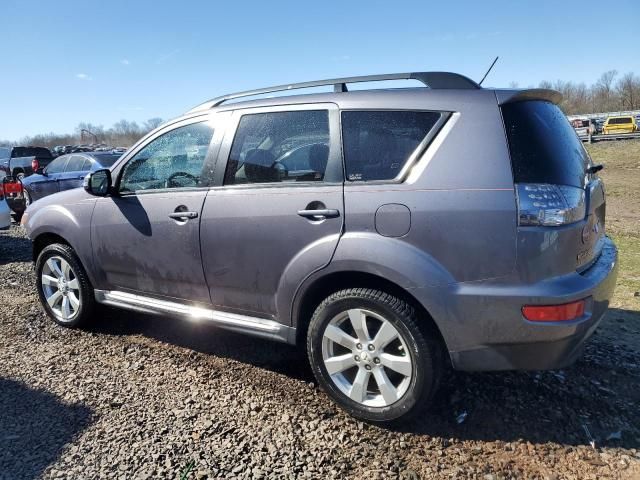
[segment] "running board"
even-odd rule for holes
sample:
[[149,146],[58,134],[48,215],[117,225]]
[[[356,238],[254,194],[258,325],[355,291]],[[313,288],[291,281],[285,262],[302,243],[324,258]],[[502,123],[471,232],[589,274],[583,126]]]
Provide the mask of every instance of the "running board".
[[282,342],[294,344],[296,338],[295,329],[281,324],[272,320],[231,313],[175,302],[119,291],[95,290],[95,299],[99,303],[115,307],[146,313],[178,316],[195,321],[205,321],[225,329]]

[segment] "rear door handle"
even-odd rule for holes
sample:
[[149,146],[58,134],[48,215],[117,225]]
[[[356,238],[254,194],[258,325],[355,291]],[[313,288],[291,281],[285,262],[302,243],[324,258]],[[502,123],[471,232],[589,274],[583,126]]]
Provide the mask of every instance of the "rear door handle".
[[198,217],[198,212],[188,211],[184,211],[182,212],[174,212],[169,214],[168,217],[172,219],[184,220],[187,219],[194,219]]
[[298,215],[306,218],[317,219],[329,218],[338,217],[340,214],[337,209],[308,209],[303,210],[299,210],[297,213]]

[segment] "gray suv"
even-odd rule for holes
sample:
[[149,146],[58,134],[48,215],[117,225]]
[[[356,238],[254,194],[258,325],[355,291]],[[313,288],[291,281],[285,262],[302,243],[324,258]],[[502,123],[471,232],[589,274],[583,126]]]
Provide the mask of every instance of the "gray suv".
[[[617,248],[604,233],[605,194],[595,166],[557,104],[561,96],[553,90],[489,90],[460,75],[438,71],[336,79],[275,87],[228,95],[206,102],[144,137],[110,168],[88,174],[84,188],[55,194],[31,204],[22,220],[32,241],[40,300],[49,317],[62,326],[76,327],[91,319],[98,304],[189,319],[306,348],[313,372],[328,395],[351,415],[373,422],[388,422],[417,413],[428,404],[447,366],[466,371],[559,368],[573,362],[607,310],[617,275]],[[348,91],[351,83],[412,78],[426,86],[408,89]],[[333,86],[333,92],[249,100],[244,97],[326,85]]]

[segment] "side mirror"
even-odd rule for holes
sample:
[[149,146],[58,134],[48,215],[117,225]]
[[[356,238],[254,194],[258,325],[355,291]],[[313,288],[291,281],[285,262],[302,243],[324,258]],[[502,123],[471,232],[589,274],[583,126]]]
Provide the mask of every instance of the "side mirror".
[[92,195],[99,196],[106,196],[110,193],[112,185],[111,172],[107,169],[101,169],[90,173],[84,178],[83,186],[85,190]]

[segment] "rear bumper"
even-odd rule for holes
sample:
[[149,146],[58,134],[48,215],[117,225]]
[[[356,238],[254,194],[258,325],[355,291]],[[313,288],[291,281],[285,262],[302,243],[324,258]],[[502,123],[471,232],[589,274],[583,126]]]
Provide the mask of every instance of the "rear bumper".
[[[514,287],[477,285],[461,288],[458,297],[460,307],[456,313],[467,315],[473,322],[464,320],[459,323],[467,324],[469,328],[460,340],[464,348],[450,348],[450,354],[454,369],[470,371],[506,370],[539,370],[561,368],[573,363],[581,354],[585,342],[595,330],[605,314],[614,290],[618,269],[617,249],[610,239],[606,238],[604,247],[598,260],[586,271],[547,280],[538,284]],[[590,298],[584,315],[576,320],[568,322],[542,323],[530,322],[523,318],[520,312],[523,305],[549,305],[566,303],[585,298]]]
[[25,201],[23,196],[17,197],[13,197],[7,196],[6,199],[8,205],[11,210],[19,214],[24,212],[26,210]]

